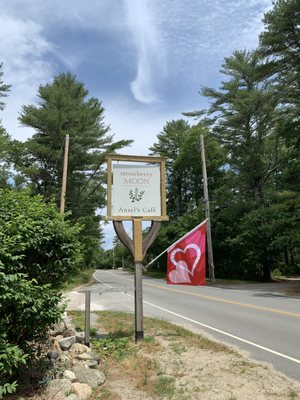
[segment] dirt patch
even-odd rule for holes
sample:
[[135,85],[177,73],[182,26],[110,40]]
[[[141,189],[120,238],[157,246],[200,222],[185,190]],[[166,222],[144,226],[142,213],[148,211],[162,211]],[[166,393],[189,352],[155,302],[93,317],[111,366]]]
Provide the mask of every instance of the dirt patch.
[[251,400],[300,399],[300,384],[275,371],[271,366],[250,360],[242,354],[226,346],[162,321],[155,323],[150,318],[146,329],[152,335],[150,343],[133,344],[134,350],[123,359],[112,363],[108,366],[107,381],[98,393],[94,394],[93,400],[151,400],[156,399],[169,400]]

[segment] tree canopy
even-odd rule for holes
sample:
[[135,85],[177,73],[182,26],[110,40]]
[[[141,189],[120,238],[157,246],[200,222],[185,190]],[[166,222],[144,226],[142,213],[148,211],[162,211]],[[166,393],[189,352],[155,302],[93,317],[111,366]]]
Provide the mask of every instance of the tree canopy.
[[39,102],[35,105],[24,105],[19,118],[22,126],[34,128],[35,132],[33,136],[24,143],[14,142],[13,151],[11,156],[17,170],[21,172],[26,179],[33,194],[41,194],[47,201],[54,200],[58,206],[61,191],[63,164],[63,149],[66,133],[70,138],[66,200],[66,211],[70,211],[70,218],[83,224],[82,238],[85,245],[86,263],[92,261],[90,256],[92,248],[99,248],[101,236],[99,225],[100,218],[96,214],[97,209],[103,207],[105,203],[105,172],[103,166],[105,153],[114,151],[130,144],[132,141],[124,140],[113,143],[113,135],[109,135],[109,127],[104,122],[104,109],[101,102],[96,98],[88,97],[88,92],[83,83],[77,81],[75,76],[69,73],[64,73],[56,76],[51,83],[40,87],[38,91]]

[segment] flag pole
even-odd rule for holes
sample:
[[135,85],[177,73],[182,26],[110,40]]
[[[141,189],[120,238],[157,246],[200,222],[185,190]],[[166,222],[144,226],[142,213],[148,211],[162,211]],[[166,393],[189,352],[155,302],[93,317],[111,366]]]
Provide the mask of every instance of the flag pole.
[[150,262],[145,266],[143,266],[143,270],[146,271],[148,267],[152,264],[160,257],[166,252],[173,247],[178,243],[184,239],[187,236],[192,233],[203,225],[209,220],[207,219],[206,219],[190,231],[180,238],[174,243],[171,245],[166,249],[162,252]]

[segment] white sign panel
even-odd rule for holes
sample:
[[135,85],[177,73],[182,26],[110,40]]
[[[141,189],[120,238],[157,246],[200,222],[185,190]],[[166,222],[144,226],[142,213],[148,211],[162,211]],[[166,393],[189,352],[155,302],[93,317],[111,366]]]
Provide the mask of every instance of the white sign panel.
[[129,216],[144,217],[161,216],[161,194],[160,171],[160,166],[148,166],[120,165],[113,165],[112,208],[112,216]]

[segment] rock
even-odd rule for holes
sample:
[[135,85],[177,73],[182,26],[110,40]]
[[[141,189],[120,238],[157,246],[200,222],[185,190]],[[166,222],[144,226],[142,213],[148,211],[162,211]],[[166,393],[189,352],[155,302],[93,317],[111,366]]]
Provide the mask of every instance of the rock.
[[85,341],[85,332],[81,331],[82,332],[76,332],[76,342],[79,343],[84,343]]
[[90,352],[87,352],[80,354],[76,357],[80,360],[92,360],[93,358],[92,353]]
[[99,339],[104,339],[108,337],[108,333],[105,331],[103,331],[97,330],[94,336],[94,338],[98,340]]
[[78,355],[87,352],[91,352],[91,349],[87,346],[83,344],[79,343],[74,343],[71,347],[69,351],[72,355]]
[[98,362],[100,361],[100,356],[96,353],[92,351],[90,351],[78,355],[77,357],[78,359],[86,361],[87,360],[94,360]]
[[76,341],[76,336],[69,336],[71,337],[66,337],[62,339],[59,340],[60,347],[64,350],[64,351],[69,349]]
[[59,356],[59,361],[63,363],[68,363],[70,361],[70,357],[65,353],[61,353],[60,358]]
[[106,378],[104,374],[101,371],[92,369],[86,368],[86,366],[76,365],[73,368],[73,372],[75,373],[76,377],[76,378],[80,383],[84,383],[88,384],[91,388],[96,388],[96,387],[101,385],[105,383]]
[[[63,352],[62,351],[62,349],[58,341],[55,341],[53,346],[54,350],[58,352],[59,353]],[[61,339],[60,337],[59,341]]]
[[49,360],[52,359],[56,360],[58,358],[59,354],[57,351],[49,351],[47,354],[47,356]]
[[52,336],[63,335],[65,330],[66,330],[66,323],[62,320],[57,323],[53,325],[52,329],[50,331],[50,335]]
[[68,313],[66,313],[62,320],[65,324],[65,325],[72,324],[73,326],[72,319],[73,318],[68,317],[67,314]]
[[65,370],[63,374],[63,379],[68,379],[72,382],[75,381],[76,377],[73,371],[67,370]]
[[76,394],[73,394],[69,395],[69,396],[64,399],[66,400],[79,400],[79,398]]
[[64,400],[66,396],[66,394],[70,392],[71,388],[71,381],[68,379],[55,379],[51,381],[50,381],[48,386],[47,387],[46,392],[47,398],[51,399],[52,400]]
[[84,361],[80,360],[79,360],[76,358],[72,358],[71,363],[72,367],[73,366],[80,364],[80,365],[84,365]]
[[66,329],[64,332],[64,337],[74,336],[76,335],[76,331],[74,326],[70,324],[67,324]]
[[90,386],[86,384],[82,383],[74,382],[76,383],[72,383],[72,387],[71,385],[72,390],[77,396],[79,400],[87,400],[92,394],[92,390]]
[[95,369],[98,367],[98,362],[94,360],[86,360],[88,361],[84,361],[84,365],[88,367],[88,368]]

